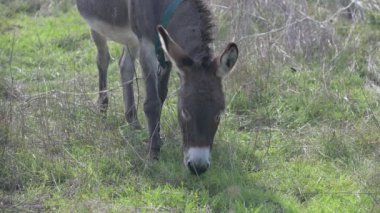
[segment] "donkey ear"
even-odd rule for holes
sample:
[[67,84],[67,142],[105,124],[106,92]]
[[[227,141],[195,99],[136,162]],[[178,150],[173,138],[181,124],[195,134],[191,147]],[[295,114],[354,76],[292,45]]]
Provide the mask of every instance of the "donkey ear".
[[217,76],[219,76],[221,78],[225,77],[226,75],[230,73],[237,61],[238,57],[238,48],[236,44],[232,42],[230,43],[229,43],[224,51],[218,59],[218,65]]
[[185,52],[171,37],[164,27],[158,24],[157,29],[159,37],[162,47],[165,52],[176,64],[179,68],[189,67],[193,65],[195,63],[194,62]]

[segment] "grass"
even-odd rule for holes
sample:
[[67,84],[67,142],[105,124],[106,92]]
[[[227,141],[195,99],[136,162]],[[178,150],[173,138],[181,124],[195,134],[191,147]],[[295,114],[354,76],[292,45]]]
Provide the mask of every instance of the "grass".
[[[124,123],[122,100],[117,63],[121,50],[117,45],[111,44],[112,63],[109,68],[110,108],[106,119],[101,116],[94,105],[97,94],[97,75],[95,61],[95,48],[90,39],[88,28],[75,9],[70,8],[53,16],[31,16],[29,9],[15,9],[15,14],[2,17],[0,43],[0,210],[7,212],[21,211],[76,212],[123,212],[130,211],[157,212],[378,212],[380,207],[380,154],[379,94],[368,86],[369,82],[376,82],[376,72],[369,68],[378,66],[380,53],[371,47],[379,42],[375,15],[371,16],[371,20],[351,27],[351,23],[339,22],[338,35],[349,35],[352,28],[355,32],[356,39],[349,40],[349,44],[340,46],[339,54],[330,53],[323,62],[307,63],[301,58],[296,60],[302,65],[294,72],[274,57],[270,59],[257,57],[251,58],[243,52],[238,69],[226,81],[227,108],[216,136],[211,170],[199,177],[193,176],[182,164],[181,137],[176,117],[176,91],[178,79],[174,72],[171,80],[169,96],[162,113],[162,132],[164,140],[160,161],[150,162],[146,160],[147,130],[133,131]],[[140,100],[139,120],[145,123]],[[223,36],[228,33],[224,21]],[[6,6],[2,5],[0,9],[4,15]],[[369,61],[369,55],[375,60]]]

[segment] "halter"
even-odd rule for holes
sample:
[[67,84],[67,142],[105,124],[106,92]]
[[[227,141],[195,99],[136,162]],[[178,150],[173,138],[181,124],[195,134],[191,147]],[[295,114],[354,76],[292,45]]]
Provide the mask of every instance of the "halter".
[[[160,25],[162,25],[166,29],[171,19],[178,7],[183,1],[184,0],[173,0],[168,6],[161,17],[160,21]],[[161,42],[160,42],[158,33],[156,34],[155,45],[155,49],[156,55],[160,65],[163,69],[165,69],[169,66],[165,59],[165,57]]]

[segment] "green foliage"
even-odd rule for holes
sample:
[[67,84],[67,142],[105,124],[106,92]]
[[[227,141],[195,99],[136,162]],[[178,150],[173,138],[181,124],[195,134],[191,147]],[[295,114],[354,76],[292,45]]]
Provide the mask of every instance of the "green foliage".
[[6,79],[0,78],[0,98],[5,98],[5,97],[7,94],[7,84],[5,80]]
[[368,19],[370,24],[375,26],[379,26],[380,24],[380,13],[378,12],[371,12],[370,14],[369,12]]
[[33,15],[36,14],[44,15],[61,13],[64,12],[68,12],[72,8],[74,0],[27,0],[29,1],[21,0],[2,0],[0,3],[0,17],[12,17],[19,13],[25,13]]

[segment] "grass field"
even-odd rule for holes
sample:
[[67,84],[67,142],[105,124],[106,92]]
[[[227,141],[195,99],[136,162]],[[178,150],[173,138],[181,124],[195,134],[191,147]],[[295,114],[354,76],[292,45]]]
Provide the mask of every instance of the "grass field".
[[[134,131],[124,122],[121,87],[117,62],[122,49],[116,44],[110,42],[112,62],[109,68],[110,107],[105,121],[98,112],[95,103],[97,96],[97,74],[95,62],[96,51],[89,34],[89,29],[70,1],[33,1],[26,3],[22,1],[3,1],[0,6],[0,212],[266,212],[380,212],[380,12],[375,10],[365,10],[366,17],[352,21],[334,14],[339,10],[321,3],[307,3],[304,9],[309,17],[306,21],[282,20],[280,15],[273,17],[263,3],[260,12],[267,15],[256,19],[251,17],[249,9],[240,4],[230,10],[223,9],[223,0],[214,0],[211,6],[217,24],[215,49],[220,50],[226,42],[234,38],[241,50],[238,67],[224,83],[227,105],[214,143],[212,166],[208,172],[199,177],[190,174],[182,163],[181,138],[176,112],[178,76],[172,72],[169,95],[162,112],[162,134],[164,142],[159,162],[147,161],[145,142],[149,139],[146,130]],[[145,118],[142,111],[143,93],[143,81],[138,71],[136,91],[139,101],[139,118],[145,126]],[[331,16],[335,21],[319,21]],[[289,37],[293,32],[300,32],[299,36]]]

